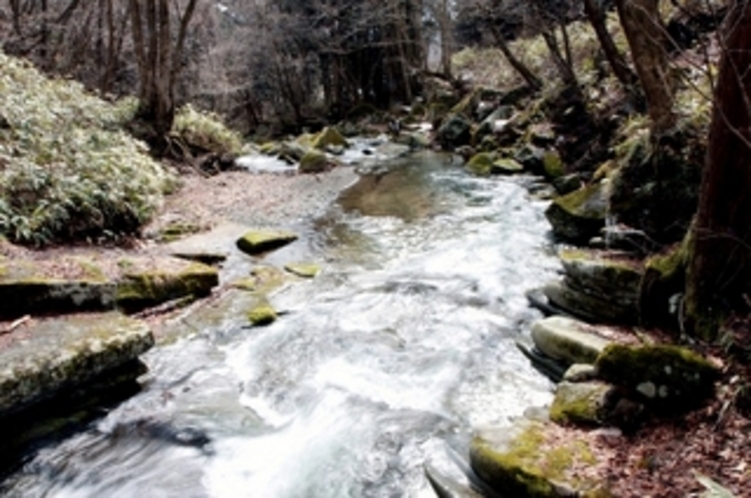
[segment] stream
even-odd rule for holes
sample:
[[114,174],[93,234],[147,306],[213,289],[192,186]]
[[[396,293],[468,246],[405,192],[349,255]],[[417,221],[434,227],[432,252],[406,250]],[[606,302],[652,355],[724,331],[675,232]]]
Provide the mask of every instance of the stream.
[[[530,407],[551,401],[550,382],[531,367],[513,343],[540,314],[529,307],[524,292],[554,277],[559,266],[546,235],[545,205],[528,194],[529,177],[482,179],[469,176],[446,156],[424,152],[393,161],[387,170],[363,177],[320,216],[294,227],[303,235],[298,242],[265,258],[266,263],[279,264],[303,258],[321,263],[323,272],[315,279],[287,284],[271,296],[271,303],[285,314],[267,328],[248,328],[241,318],[245,297],[239,292],[226,293],[220,307],[198,307],[182,318],[182,332],[143,356],[149,369],[142,392],[68,438],[45,445],[0,486],[0,495],[15,497],[165,497],[194,498],[271,497],[435,497],[424,473],[424,463],[448,447],[461,451],[471,436],[472,429],[484,425],[507,425]],[[245,271],[229,262],[228,273]]]

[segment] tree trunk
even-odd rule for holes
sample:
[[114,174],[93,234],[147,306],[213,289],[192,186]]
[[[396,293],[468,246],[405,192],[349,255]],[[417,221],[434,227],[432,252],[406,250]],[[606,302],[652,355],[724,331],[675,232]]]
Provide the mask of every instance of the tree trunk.
[[542,88],[542,82],[525,64],[514,55],[507,43],[503,34],[496,26],[492,26],[491,31],[498,47],[501,51],[507,61],[512,67],[525,81],[533,89],[538,90]]
[[748,313],[748,301],[751,290],[751,75],[747,70],[751,65],[751,6],[748,0],[739,0],[734,3],[726,18],[721,37],[722,56],[716,90],[707,157],[698,210],[692,235],[685,304],[686,325],[689,332],[706,339],[716,338],[719,322],[729,311],[745,309]]
[[643,98],[640,94],[637,76],[632,72],[623,56],[618,50],[607,28],[604,16],[597,0],[584,0],[585,11],[599,41],[605,56],[609,63],[614,74],[629,96],[637,109],[641,111],[643,106],[641,102]]
[[653,141],[657,142],[674,127],[676,120],[674,109],[674,94],[669,75],[667,56],[664,46],[665,32],[658,12],[658,0],[616,0],[617,9],[629,44],[636,69],[646,98],[648,114],[651,120],[651,136]]

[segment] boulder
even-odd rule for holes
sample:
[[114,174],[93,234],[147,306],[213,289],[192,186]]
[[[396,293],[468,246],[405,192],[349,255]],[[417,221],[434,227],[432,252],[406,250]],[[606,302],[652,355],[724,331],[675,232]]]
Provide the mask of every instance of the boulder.
[[251,255],[255,255],[274,250],[289,244],[298,238],[297,234],[288,231],[274,230],[255,230],[246,233],[235,242],[239,249]]
[[563,376],[563,380],[569,382],[586,382],[597,378],[597,371],[593,364],[572,364],[566,371]]
[[470,144],[471,135],[471,123],[465,118],[458,114],[454,114],[447,117],[438,130],[436,136],[436,140],[445,150],[453,150],[457,147]]
[[148,326],[143,322],[129,318],[115,312],[98,315],[72,315],[65,318],[35,321],[27,337],[14,342],[12,347],[0,349],[0,417],[25,409],[34,404],[85,383],[107,372],[132,362],[154,345],[154,338]]
[[715,381],[719,378],[720,370],[707,360],[687,348],[673,345],[649,345],[633,346],[617,344],[611,344],[601,353],[596,362],[599,377],[604,380],[629,389],[639,394],[648,405],[659,410],[674,411],[698,405],[713,393]]
[[481,152],[472,156],[465,168],[472,173],[479,176],[488,176],[491,174],[491,170],[493,166],[494,158],[493,154],[485,152]]
[[577,363],[592,364],[610,342],[594,333],[595,328],[587,324],[574,319],[560,316],[553,316],[536,321],[532,327],[531,335],[535,345],[541,352],[554,359],[571,364]]
[[550,146],[556,141],[556,136],[551,123],[537,123],[532,125],[528,129],[528,141],[536,146],[545,148]]
[[526,144],[521,147],[517,148],[514,153],[514,159],[518,162],[523,165],[526,170],[538,175],[544,176],[545,172],[543,159],[545,155],[545,149],[530,144]]
[[481,430],[474,436],[470,448],[470,463],[473,471],[501,496],[549,497],[594,496],[599,492],[607,497],[605,483],[596,481],[581,471],[598,464],[596,454],[590,450],[592,442],[584,439],[585,435],[574,436],[561,439],[554,425],[526,420],[520,420],[511,428]]
[[580,189],[584,184],[581,177],[578,173],[574,173],[566,175],[560,176],[553,179],[552,183],[558,195],[562,196]]
[[115,301],[118,308],[129,313],[134,312],[172,300],[187,297],[201,297],[209,295],[214,287],[218,286],[219,280],[217,269],[201,263],[192,263],[176,264],[170,261],[168,265],[166,260],[158,260],[152,264],[146,266],[140,265],[138,269],[126,271],[117,284]]
[[345,148],[349,146],[349,144],[342,134],[334,127],[325,127],[323,130],[314,136],[311,143],[312,147],[321,150],[326,150],[332,147],[341,147]]
[[607,181],[587,186],[564,196],[559,197],[554,200],[545,212],[545,216],[551,224],[555,235],[567,241],[574,243],[584,243],[598,234],[604,226],[607,213]]
[[268,302],[261,302],[252,308],[248,313],[248,319],[252,326],[265,326],[270,324],[277,320],[278,316],[276,311]]
[[643,270],[640,263],[623,258],[606,257],[592,252],[577,250],[561,251],[561,259],[565,276],[563,281],[549,284],[542,290],[550,303],[572,315],[579,316],[589,321],[600,322],[636,324],[639,318],[639,299]]
[[566,171],[560,155],[556,150],[546,150],[543,156],[543,166],[546,179],[554,180],[565,175]]
[[612,396],[613,386],[599,382],[562,382],[556,387],[555,397],[550,409],[550,419],[558,424],[593,425],[598,425],[604,421],[606,417],[604,411],[608,403],[608,399]]
[[492,163],[490,172],[493,174],[504,174],[506,175],[511,174],[520,173],[524,171],[524,167],[520,163],[515,160],[511,158],[499,158]]
[[329,162],[325,153],[315,150],[307,151],[300,160],[299,168],[299,172],[304,173],[317,173],[325,171],[328,167]]

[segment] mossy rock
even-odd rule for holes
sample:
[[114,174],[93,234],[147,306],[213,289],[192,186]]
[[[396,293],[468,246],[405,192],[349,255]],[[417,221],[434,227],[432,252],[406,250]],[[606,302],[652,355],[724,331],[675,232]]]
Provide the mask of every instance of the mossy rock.
[[612,306],[624,308],[625,312],[638,314],[638,302],[639,290],[644,273],[641,262],[626,259],[622,257],[608,257],[607,253],[602,254],[583,250],[564,250],[559,254],[564,271],[566,283],[571,287],[612,302]]
[[599,382],[561,382],[556,388],[555,397],[550,409],[550,417],[552,421],[562,425],[572,424],[577,425],[599,425],[604,421],[605,417],[603,413],[614,386]]
[[531,335],[535,345],[541,352],[554,359],[570,364],[593,364],[599,356],[611,342],[595,334],[592,326],[574,319],[560,316],[553,316],[536,321],[532,327]]
[[662,253],[651,256],[646,260],[643,278],[640,284],[640,320],[645,325],[653,325],[675,329],[679,328],[678,318],[679,310],[675,298],[682,295],[685,289],[685,281],[689,252],[689,236],[687,236],[682,243],[674,245]]
[[116,304],[118,308],[128,312],[133,312],[168,301],[189,296],[200,297],[209,295],[212,289],[220,283],[217,269],[201,263],[192,263],[179,270],[163,270],[157,269],[139,272],[127,273],[121,278],[117,285],[116,296]]
[[249,277],[233,281],[230,286],[234,288],[250,292],[254,292],[260,294],[266,294],[281,286],[285,281],[285,275],[278,267],[267,265],[259,265],[252,268]]
[[295,233],[286,231],[276,230],[255,230],[247,233],[238,239],[236,242],[237,247],[244,252],[251,255],[255,255],[274,250],[294,242],[299,237]]
[[481,152],[474,155],[468,162],[466,166],[467,170],[478,176],[490,176],[494,161],[494,157],[493,153]]
[[596,365],[600,379],[614,384],[627,387],[639,393],[652,406],[672,412],[684,408],[697,406],[714,392],[714,383],[719,377],[719,369],[701,356],[686,348],[673,345],[654,345],[632,346],[611,343],[597,358]]
[[491,168],[491,173],[494,174],[506,174],[504,175],[520,173],[524,171],[524,166],[512,158],[499,158],[492,163]]
[[16,341],[12,347],[0,349],[0,416],[21,410],[39,401],[53,396],[62,389],[69,389],[134,360],[153,346],[154,338],[148,326],[143,322],[126,317],[118,313],[112,312],[98,315],[73,315],[62,318],[34,321],[29,332],[35,340]]
[[298,163],[311,148],[296,142],[284,142],[280,147],[278,157],[290,164]]
[[312,263],[292,263],[284,266],[284,269],[288,272],[299,277],[304,278],[314,278],[319,274],[321,270],[319,265]]
[[600,294],[586,291],[572,285],[565,279],[561,281],[551,282],[543,287],[542,292],[552,306],[564,312],[590,322],[600,323],[635,324],[638,320],[638,314],[635,307],[631,301],[623,303],[606,294]]
[[251,309],[248,313],[248,319],[252,326],[264,326],[269,325],[277,320],[278,316],[276,310],[268,303],[264,302],[259,304]]
[[543,156],[543,166],[546,178],[553,180],[563,176],[566,172],[561,156],[556,150],[546,150]]
[[565,240],[574,243],[582,243],[599,234],[601,230],[605,225],[605,220],[607,213],[607,189],[604,183],[590,185],[569,194],[556,198],[544,213],[551,225],[555,234]]
[[578,190],[584,186],[584,183],[581,176],[577,173],[573,173],[553,178],[552,184],[559,196],[563,196]]
[[[0,266],[0,318],[12,319],[27,314],[72,313],[76,312],[109,310],[113,308],[115,295],[115,284],[106,278],[95,261],[84,258],[63,258],[52,262],[14,259],[4,260]],[[57,276],[59,272],[58,266],[66,267],[71,275],[65,278]]]
[[325,150],[331,147],[342,147],[347,148],[349,144],[345,137],[334,127],[326,127],[314,137],[311,142],[311,146],[316,149]]
[[319,173],[327,170],[329,163],[326,154],[323,153],[317,150],[310,150],[300,159],[299,170],[302,173]]
[[262,144],[259,148],[259,152],[264,155],[273,156],[280,154],[282,147],[280,143],[276,142],[267,142]]
[[473,438],[470,448],[470,463],[473,471],[495,491],[502,496],[520,496],[536,498],[554,498],[568,496],[596,496],[605,489],[605,484],[580,475],[579,470],[584,469],[596,464],[597,460],[590,448],[590,442],[572,438],[561,441],[556,439],[554,430],[548,425],[537,422],[522,420],[512,427],[507,429],[484,430]]

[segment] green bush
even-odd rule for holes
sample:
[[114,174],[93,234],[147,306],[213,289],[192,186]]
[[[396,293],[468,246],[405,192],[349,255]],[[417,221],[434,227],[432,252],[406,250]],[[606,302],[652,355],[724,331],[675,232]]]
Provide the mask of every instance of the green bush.
[[173,184],[173,178],[149,156],[146,146],[123,131],[122,126],[131,112],[129,103],[113,105],[85,92],[81,85],[72,81],[48,79],[27,63],[0,53],[0,232],[12,241],[37,245],[88,237],[114,236],[134,232],[150,217],[161,202],[163,192]]
[[209,113],[203,113],[194,109],[192,105],[187,104],[177,112],[173,126],[172,132],[181,138],[190,146],[221,154],[227,154],[238,155],[242,152],[243,142],[240,134],[228,128],[217,115]]

